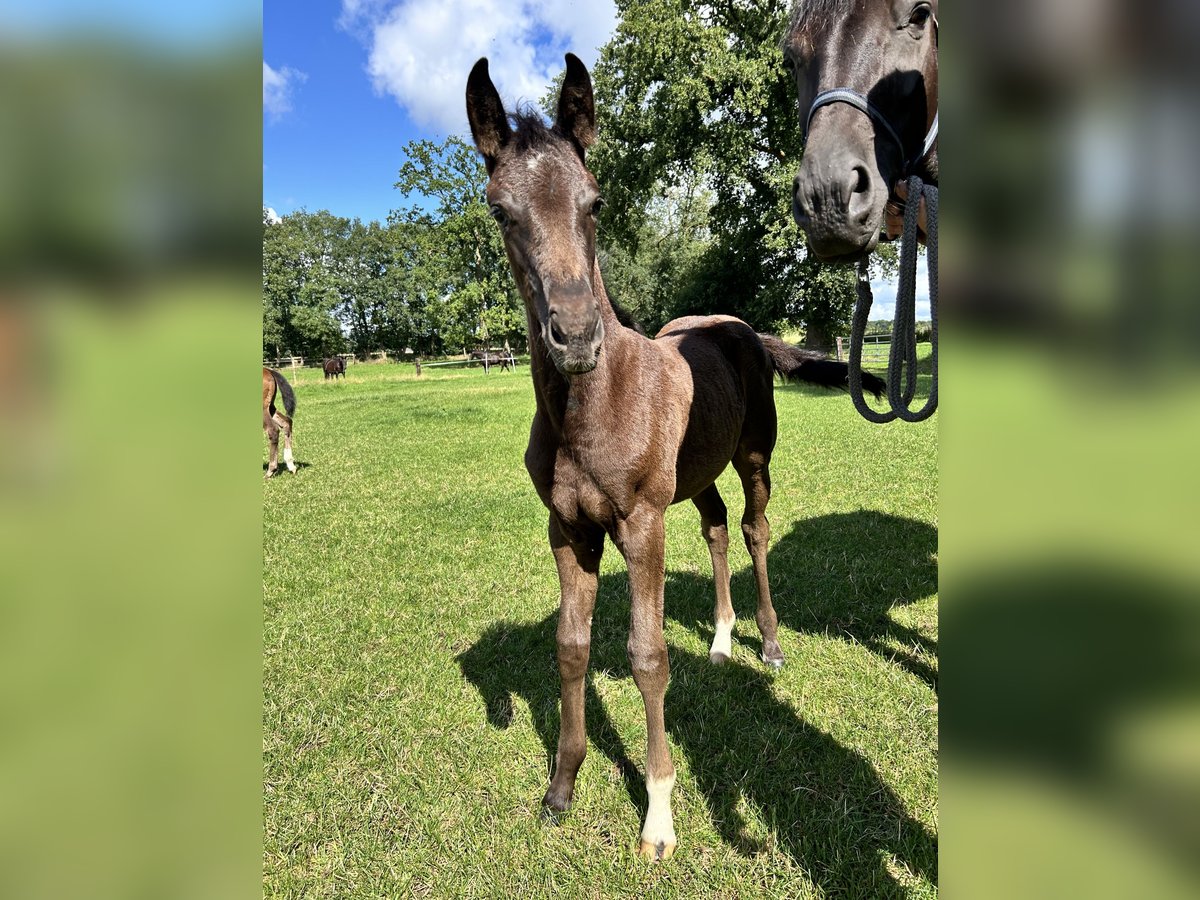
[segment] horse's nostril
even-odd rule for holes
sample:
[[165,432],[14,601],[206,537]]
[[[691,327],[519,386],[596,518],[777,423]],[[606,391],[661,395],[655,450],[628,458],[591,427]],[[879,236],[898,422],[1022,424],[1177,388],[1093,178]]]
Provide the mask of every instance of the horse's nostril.
[[853,192],[861,194],[867,192],[870,187],[870,177],[867,170],[863,165],[855,166],[854,171],[856,178]]
[[550,328],[550,338],[552,342],[560,346],[566,346],[567,340],[559,328],[557,321],[557,315],[551,314],[549,322]]

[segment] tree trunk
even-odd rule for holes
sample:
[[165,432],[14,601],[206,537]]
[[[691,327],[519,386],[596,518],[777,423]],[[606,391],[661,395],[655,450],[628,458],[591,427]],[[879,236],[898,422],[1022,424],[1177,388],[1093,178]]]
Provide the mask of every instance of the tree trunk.
[[823,326],[816,323],[808,323],[806,327],[806,336],[804,344],[805,349],[815,350],[828,353],[832,352],[834,343],[833,337],[826,332]]

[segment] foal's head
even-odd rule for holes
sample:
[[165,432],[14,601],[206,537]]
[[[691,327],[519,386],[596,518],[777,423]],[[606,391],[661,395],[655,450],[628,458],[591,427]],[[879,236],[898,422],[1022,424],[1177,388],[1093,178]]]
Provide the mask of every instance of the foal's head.
[[476,146],[484,158],[489,177],[485,198],[502,231],[507,254],[533,326],[534,320],[555,367],[564,375],[579,375],[596,367],[605,332],[594,282],[596,218],[602,202],[597,182],[584,165],[584,154],[596,135],[592,87],[586,67],[572,54],[566,54],[567,67],[553,127],[547,127],[536,114],[515,114],[511,121],[490,78],[486,58],[478,60],[469,75],[466,92],[467,113]]
[[[928,181],[937,181],[936,151],[922,157],[923,143],[937,112],[937,0],[797,0],[783,48],[785,66],[796,80],[802,126],[808,122],[807,141],[800,169],[793,183],[793,217],[807,233],[814,252],[822,258],[855,258],[876,248],[891,187],[911,169]],[[818,93],[844,87],[864,97],[886,125],[848,102],[833,102],[811,108]]]

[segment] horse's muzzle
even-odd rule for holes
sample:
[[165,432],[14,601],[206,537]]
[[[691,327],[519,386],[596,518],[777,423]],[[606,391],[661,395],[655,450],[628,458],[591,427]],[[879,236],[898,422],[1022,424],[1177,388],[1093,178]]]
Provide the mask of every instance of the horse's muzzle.
[[822,260],[851,259],[870,252],[878,243],[882,210],[876,184],[877,178],[871,166],[849,154],[833,152],[827,160],[819,160],[816,153],[811,150],[806,152],[799,174],[794,178],[792,210],[794,219],[807,235],[813,252]]
[[586,303],[549,304],[549,315],[543,327],[543,337],[555,366],[563,375],[576,375],[588,373],[597,366],[604,335],[604,328],[599,309],[594,297],[589,296]]

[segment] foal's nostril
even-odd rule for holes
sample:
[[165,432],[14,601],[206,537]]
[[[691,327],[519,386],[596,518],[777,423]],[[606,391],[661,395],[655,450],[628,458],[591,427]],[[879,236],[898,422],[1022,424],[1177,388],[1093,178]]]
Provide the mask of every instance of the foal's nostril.
[[549,332],[550,340],[555,344],[559,346],[566,346],[568,342],[558,325],[556,313],[551,313],[549,321]]

